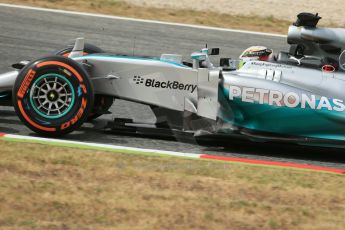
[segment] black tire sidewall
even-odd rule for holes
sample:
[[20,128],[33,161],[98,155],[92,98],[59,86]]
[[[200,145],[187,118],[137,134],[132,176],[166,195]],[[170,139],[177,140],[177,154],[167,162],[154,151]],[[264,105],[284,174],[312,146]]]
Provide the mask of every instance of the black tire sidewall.
[[[32,130],[41,135],[53,137],[64,135],[77,129],[84,123],[92,109],[94,101],[93,88],[87,73],[78,63],[71,59],[60,56],[53,56],[49,57],[45,57],[34,61],[27,65],[19,74],[16,80],[13,90],[13,105],[20,119]],[[55,119],[43,117],[34,110],[30,102],[30,90],[36,80],[43,75],[48,74],[58,74],[66,78],[72,85],[74,92],[74,102],[71,108],[64,116]],[[62,63],[65,65],[63,66],[51,64],[48,63]],[[74,74],[71,69],[75,71]],[[27,76],[32,75],[32,77]]]
[[[90,122],[94,120],[103,115],[103,113],[98,113],[96,112],[100,109],[99,108],[97,105],[99,104],[97,99],[98,99],[100,95],[95,95],[94,102],[95,107],[92,109],[95,111],[91,111],[89,117],[87,118],[87,122]],[[87,54],[84,55],[100,53],[104,53],[104,51],[100,48],[94,45],[87,43],[85,43],[83,51]],[[73,48],[74,48],[74,44],[71,44],[54,51],[55,56],[56,55],[64,55],[68,53],[72,52]],[[107,108],[109,109],[111,106],[111,105]]]

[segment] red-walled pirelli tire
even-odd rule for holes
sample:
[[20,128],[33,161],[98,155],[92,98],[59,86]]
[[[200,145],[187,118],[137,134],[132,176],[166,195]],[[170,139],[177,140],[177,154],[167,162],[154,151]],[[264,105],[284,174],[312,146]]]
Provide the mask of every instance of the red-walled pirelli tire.
[[[104,114],[104,112],[109,110],[113,103],[114,99],[115,98],[105,95],[95,95],[94,102],[94,106],[93,110],[89,115],[87,119],[88,123],[96,119]],[[83,55],[93,54],[98,53],[104,53],[104,51],[98,47],[88,43],[86,43],[85,42]],[[63,47],[59,49],[54,52],[55,55],[61,55],[67,57],[72,51],[74,47],[74,44],[70,44],[70,45]]]
[[77,62],[62,56],[52,56],[39,59],[28,64],[19,74],[16,80],[13,90],[13,102],[16,112],[22,121],[32,130],[43,136],[55,137],[64,135],[73,131],[80,127],[87,118],[93,107],[93,88],[87,73]]

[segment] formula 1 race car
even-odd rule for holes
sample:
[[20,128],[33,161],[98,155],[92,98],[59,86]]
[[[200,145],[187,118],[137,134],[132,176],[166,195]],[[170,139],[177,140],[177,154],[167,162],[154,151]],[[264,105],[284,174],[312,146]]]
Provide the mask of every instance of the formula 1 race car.
[[290,26],[287,40],[291,47],[289,52],[281,52],[268,58],[263,58],[266,53],[259,50],[251,49],[241,56],[241,60],[221,59],[220,66],[213,66],[208,55],[219,55],[219,49],[204,49],[191,55],[192,62],[183,61],[181,55],[165,54],[158,58],[134,57],[105,53],[98,48],[84,43],[84,39],[77,39],[74,46],[61,50],[56,55],[37,59],[31,62],[25,61],[12,65],[16,70],[0,75],[0,105],[13,105],[22,122],[35,132],[45,136],[60,136],[76,130],[87,120],[92,120],[107,112],[115,98],[127,100],[149,105],[157,117],[157,127],[191,132],[197,135],[210,134],[247,138],[252,140],[269,141],[277,140],[305,144],[311,144],[343,147],[345,142],[345,29],[318,28],[317,24],[320,18],[317,14],[300,13],[295,23]]

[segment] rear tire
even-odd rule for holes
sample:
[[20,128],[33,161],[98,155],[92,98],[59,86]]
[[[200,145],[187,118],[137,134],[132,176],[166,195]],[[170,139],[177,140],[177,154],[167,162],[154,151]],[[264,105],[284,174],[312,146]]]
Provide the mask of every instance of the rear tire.
[[[99,53],[104,53],[104,51],[98,47],[88,43],[85,43],[84,48],[84,52],[83,54],[85,55]],[[59,55],[63,56],[68,57],[68,56],[72,51],[74,47],[74,44],[72,44],[57,50],[54,53],[54,55]]]
[[93,92],[93,88],[87,73],[78,63],[70,59],[59,56],[53,56],[36,60],[27,65],[19,74],[16,80],[13,90],[13,102],[15,110],[22,122],[32,130],[41,135],[55,137],[67,134],[79,128],[87,118],[93,107],[93,103],[94,97]]

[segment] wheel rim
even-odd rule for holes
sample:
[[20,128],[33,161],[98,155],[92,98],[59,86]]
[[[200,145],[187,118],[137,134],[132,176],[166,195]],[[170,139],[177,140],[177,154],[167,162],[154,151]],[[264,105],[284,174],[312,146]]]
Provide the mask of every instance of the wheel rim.
[[62,75],[52,73],[43,75],[36,80],[31,88],[30,93],[30,102],[32,106],[36,113],[45,118],[50,119],[54,119],[62,117],[68,113],[72,108],[74,104],[75,100],[75,95],[73,87],[70,81]]

